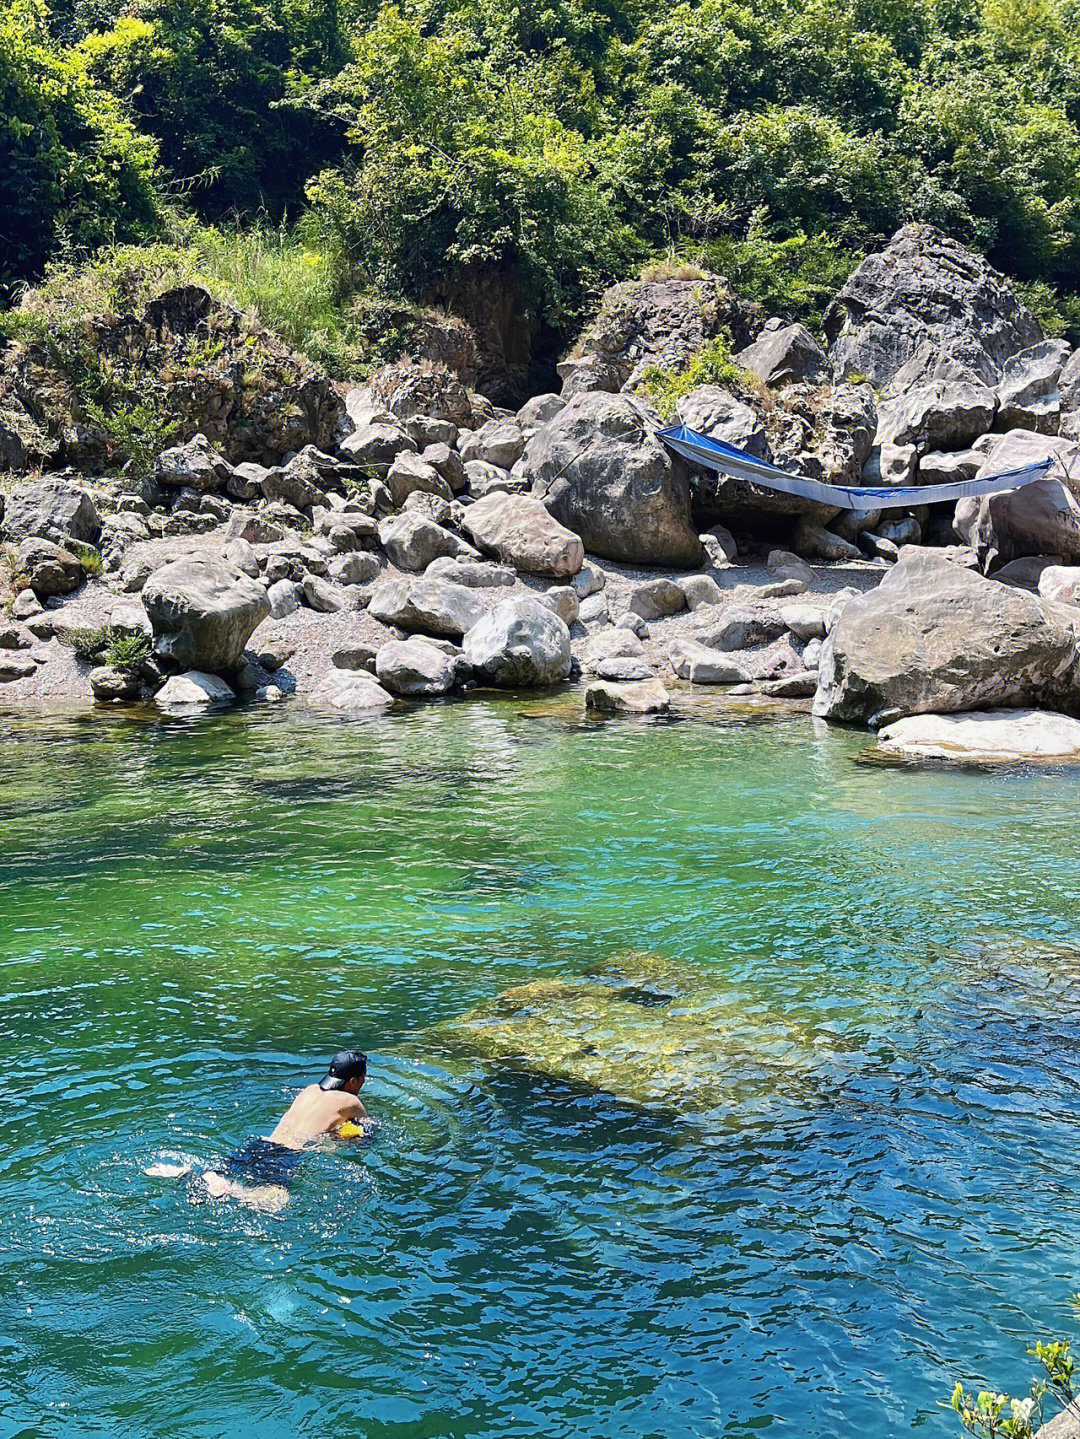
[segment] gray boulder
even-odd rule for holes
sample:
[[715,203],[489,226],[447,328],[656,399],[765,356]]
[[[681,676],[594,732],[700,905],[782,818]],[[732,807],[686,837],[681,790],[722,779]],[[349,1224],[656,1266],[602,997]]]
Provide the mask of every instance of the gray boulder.
[[519,492],[527,488],[526,483],[510,473],[510,471],[481,460],[471,460],[465,465],[466,487],[469,497],[482,498],[494,492]]
[[558,521],[580,536],[588,552],[623,563],[692,568],[701,564],[702,547],[690,518],[690,487],[686,471],[653,435],[639,406],[627,396],[599,393],[579,394],[529,441],[521,464],[534,492]]
[[375,589],[368,606],[368,613],[374,618],[412,633],[416,632],[459,639],[485,615],[486,607],[473,589],[443,579],[424,577],[383,580]]
[[439,472],[435,466],[418,455],[406,452],[398,455],[388,469],[384,480],[395,508],[402,507],[412,493],[428,493],[450,501],[454,495],[449,483]]
[[1017,299],[1008,281],[983,258],[928,224],[910,224],[899,230],[884,250],[871,254],[858,266],[827,309],[823,325],[830,344],[829,359],[835,378],[862,375],[879,388],[885,386],[924,343],[953,356],[987,385],[996,384],[1007,359],[1044,338],[1038,320]]
[[1070,355],[1070,345],[1062,339],[1046,339],[1011,356],[1004,365],[998,390],[999,404],[999,429],[1025,428],[1048,434],[1058,433],[1060,411],[1059,378]]
[[406,430],[394,420],[377,420],[362,425],[339,442],[339,452],[354,462],[382,472],[389,469],[398,455],[406,451],[415,451],[416,445]]
[[86,577],[81,561],[67,550],[45,539],[31,538],[21,542],[15,549],[15,566],[24,577],[26,584],[39,600],[71,593],[82,585]]
[[477,558],[476,551],[462,539],[421,513],[406,511],[383,520],[379,527],[379,538],[391,563],[403,570],[418,572],[426,569],[431,562],[439,557],[462,558]]
[[453,687],[455,679],[455,666],[453,658],[435,645],[416,637],[401,641],[390,641],[379,649],[375,657],[376,673],[381,684],[393,694],[409,697],[426,697],[444,694]]
[[751,677],[750,669],[742,662],[739,656],[685,637],[678,637],[670,644],[669,659],[674,673],[679,677],[698,685],[747,683]]
[[570,632],[562,619],[532,595],[504,600],[469,630],[463,641],[463,654],[477,678],[489,684],[508,689],[539,687],[556,684],[568,678],[571,665]]
[[270,604],[265,587],[219,555],[196,554],[163,566],[149,577],[141,597],[153,630],[155,653],[164,664],[174,669],[216,672],[232,670],[240,664],[244,650],[254,630],[270,613]]
[[426,570],[425,575],[432,578],[441,578],[470,588],[513,587],[517,580],[515,572],[508,567],[477,559],[441,557],[432,561]]
[[794,383],[820,384],[827,378],[828,366],[825,354],[815,339],[803,325],[772,318],[751,344],[734,355],[735,363],[754,374],[760,381],[775,388]]
[[393,704],[393,696],[379,684],[373,676],[360,670],[347,670],[332,668],[315,685],[308,694],[309,701],[314,704],[326,706],[342,712],[360,712],[382,710]]
[[688,607],[686,592],[678,583],[669,579],[661,578],[637,585],[629,598],[629,609],[646,621],[667,617],[680,613]]
[[524,449],[524,435],[516,419],[503,418],[488,421],[470,436],[460,447],[461,458],[466,462],[478,460],[508,470],[522,454]]
[[765,426],[753,409],[729,391],[715,385],[706,385],[695,388],[677,402],[677,417],[683,424],[697,432],[736,446],[757,457],[764,457],[767,451]]
[[158,458],[155,470],[155,478],[159,484],[172,488],[190,488],[200,492],[214,491],[223,487],[232,474],[232,468],[220,453],[214,448],[204,434],[198,432],[189,442],[163,450]]
[[1027,430],[1013,430],[996,441],[976,473],[976,478],[1022,467],[1051,456],[1055,462],[1046,478],[1009,492],[958,500],[953,524],[958,535],[975,550],[984,569],[1026,555],[1054,554],[1068,560],[1080,559],[1080,444],[1060,437],[1041,436]]
[[1079,702],[1077,621],[1066,608],[984,577],[942,558],[937,551],[907,548],[876,590],[846,600],[822,649],[814,714],[834,720],[868,723],[916,713],[940,713],[1025,705],[1054,707]]
[[570,578],[580,570],[584,559],[584,548],[578,535],[557,520],[540,500],[529,496],[496,491],[466,508],[462,523],[477,545],[519,570],[555,578]]
[[32,537],[47,539],[62,545],[70,539],[96,545],[101,531],[101,520],[92,498],[84,488],[61,477],[48,475],[39,480],[19,482],[6,497],[0,496],[0,516],[3,520],[2,533],[7,540],[16,541]]
[[621,683],[600,679],[589,684],[585,689],[584,706],[587,711],[616,714],[622,713],[635,714],[663,713],[670,707],[670,697],[660,680],[653,678],[637,682]]
[[531,397],[517,413],[518,425],[525,431],[533,431],[552,419],[566,403],[565,398],[553,393],[545,393]]
[[596,316],[577,342],[570,357],[557,367],[563,382],[563,399],[591,390],[615,391],[634,388],[650,365],[677,370],[714,338],[725,335],[736,347],[747,345],[760,325],[760,315],[754,306],[740,300],[726,278],[706,274],[686,279],[650,279],[619,283],[604,293]]
[[429,445],[421,452],[420,459],[435,470],[447,483],[455,495],[465,489],[467,479],[463,461],[459,453],[446,442],[438,442]]
[[369,551],[352,551],[337,555],[327,563],[327,579],[338,585],[353,586],[367,584],[374,580],[384,567],[381,557]]

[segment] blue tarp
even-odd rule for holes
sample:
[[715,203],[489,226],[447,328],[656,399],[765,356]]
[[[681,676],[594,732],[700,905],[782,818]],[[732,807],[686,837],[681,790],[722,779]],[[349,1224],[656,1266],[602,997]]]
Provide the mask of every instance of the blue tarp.
[[1025,467],[977,479],[919,486],[837,486],[793,475],[730,444],[679,425],[660,430],[657,436],[676,453],[689,462],[753,484],[825,505],[854,510],[907,507],[986,495],[1018,488],[1047,476],[1053,461],[1050,457]]

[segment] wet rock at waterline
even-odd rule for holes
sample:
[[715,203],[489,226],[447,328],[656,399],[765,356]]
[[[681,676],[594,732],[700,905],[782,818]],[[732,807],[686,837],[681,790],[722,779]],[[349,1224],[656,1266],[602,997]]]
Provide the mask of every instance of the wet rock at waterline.
[[929,714],[906,717],[880,729],[876,748],[882,755],[918,760],[950,761],[962,763],[1080,763],[1080,720],[1060,714],[1034,710],[1002,710],[961,714]]
[[217,675],[196,670],[190,670],[182,674],[171,677],[157,692],[154,697],[157,707],[167,710],[203,709],[232,703],[236,697],[233,689]]
[[713,974],[657,956],[629,954],[593,967],[577,980],[539,980],[507,990],[489,1004],[436,1028],[432,1038],[451,1049],[611,1095],[630,1104],[666,1106],[681,1113],[732,1112],[766,1106],[779,1095],[806,1097],[806,1085],[836,1069],[840,1040],[798,1017],[747,1009],[742,994],[725,990]]
[[393,696],[377,682],[373,676],[361,670],[335,669],[330,670],[309,692],[307,697],[311,703],[344,712],[370,712],[388,708],[393,702]]
[[390,641],[379,649],[375,658],[376,677],[386,689],[394,694],[406,697],[429,697],[447,693],[454,686],[456,670],[453,657],[432,643],[416,636],[402,641]]
[[232,670],[240,663],[245,646],[258,625],[269,616],[271,607],[265,587],[219,555],[194,555],[168,564],[149,576],[141,596],[153,630],[155,654],[172,668],[218,672]]
[[536,598],[529,596],[502,601],[469,631],[463,640],[463,655],[479,681],[503,688],[527,688],[548,686],[566,679],[570,673],[571,655],[569,630],[561,618]]
[[837,721],[886,722],[907,714],[960,711],[1022,705],[1080,705],[1080,659],[1077,611],[978,575],[943,558],[935,551],[907,548],[876,590],[850,598],[839,613],[822,650],[814,713]]
[[670,696],[658,678],[648,678],[627,682],[599,678],[586,686],[584,697],[584,708],[588,711],[612,714],[647,714],[664,712],[670,707]]

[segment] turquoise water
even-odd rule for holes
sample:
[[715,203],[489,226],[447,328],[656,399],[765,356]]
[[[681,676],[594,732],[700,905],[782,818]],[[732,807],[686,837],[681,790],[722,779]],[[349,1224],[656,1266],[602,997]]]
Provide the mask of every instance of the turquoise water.
[[[0,1436],[499,1436],[862,1436],[954,1433],[955,1419],[937,1408],[957,1376],[1025,1389],[1032,1339],[1069,1330],[1068,1294],[1080,1284],[1080,949],[1080,808],[1075,776],[895,772],[854,764],[862,739],[809,723],[577,723],[575,705],[509,700],[433,706],[354,725],[279,710],[185,723],[122,717],[0,720]],[[528,978],[570,976],[628,946],[698,965],[746,1012],[740,1051],[768,1041],[763,1015],[790,1017],[806,1037],[798,1071],[708,1117],[638,1110],[616,1098],[476,1062],[433,1042],[424,1031]],[[141,1166],[172,1155],[209,1163],[272,1125],[294,1091],[343,1043],[368,1049],[375,1142],[313,1154],[281,1216],[198,1202],[189,1186],[147,1179]]]

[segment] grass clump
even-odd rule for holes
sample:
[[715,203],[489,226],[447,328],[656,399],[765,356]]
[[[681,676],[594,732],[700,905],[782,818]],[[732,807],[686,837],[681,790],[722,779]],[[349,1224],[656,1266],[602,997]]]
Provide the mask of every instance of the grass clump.
[[122,630],[114,626],[107,625],[99,627],[74,629],[66,633],[66,640],[80,661],[95,665],[105,665],[124,673],[136,673],[151,656],[152,640],[150,635]]
[[679,369],[674,370],[655,365],[647,367],[642,375],[640,387],[663,419],[670,420],[675,417],[678,402],[693,390],[706,384],[746,391],[752,377],[732,359],[730,335],[724,333],[708,342]]

